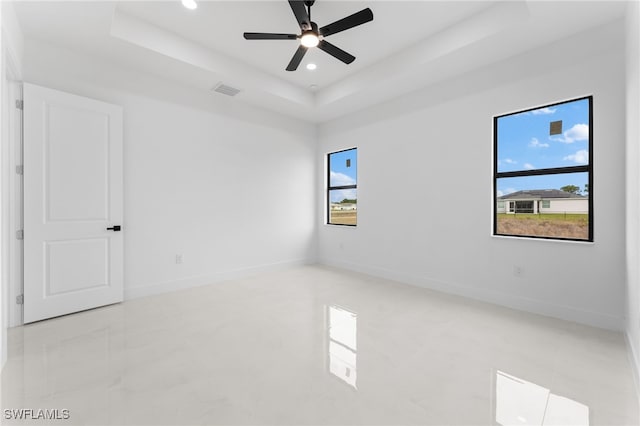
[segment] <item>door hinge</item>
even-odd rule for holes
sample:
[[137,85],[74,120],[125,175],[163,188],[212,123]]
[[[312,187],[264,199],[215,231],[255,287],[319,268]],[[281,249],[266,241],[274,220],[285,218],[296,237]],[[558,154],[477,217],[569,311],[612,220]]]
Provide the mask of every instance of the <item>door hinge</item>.
[[25,304],[24,303],[24,296],[25,295],[21,294],[17,296],[16,297],[16,304],[21,305]]
[[22,165],[16,165],[16,174],[21,175],[23,175],[24,171],[24,166]]
[[24,101],[22,100],[16,100],[15,104],[17,109],[23,110],[24,106]]
[[23,230],[20,230],[16,231],[16,239],[21,240],[25,239],[24,238],[24,232]]

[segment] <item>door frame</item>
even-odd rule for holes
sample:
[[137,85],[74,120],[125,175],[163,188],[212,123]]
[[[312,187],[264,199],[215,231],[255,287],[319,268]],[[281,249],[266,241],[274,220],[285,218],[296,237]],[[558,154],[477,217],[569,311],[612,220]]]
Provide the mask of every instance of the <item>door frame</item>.
[[9,275],[9,320],[8,327],[15,327],[23,324],[23,305],[17,303],[17,297],[24,294],[23,268],[24,262],[23,240],[18,240],[15,235],[16,231],[23,229],[23,174],[16,173],[16,168],[23,165],[22,110],[15,108],[15,101],[23,101],[21,82],[9,81],[9,102],[11,109],[9,115],[9,129],[10,153],[9,158],[10,164],[9,168],[11,191],[9,219],[10,225],[9,235],[10,241],[9,254],[10,260],[8,269]]
[[7,299],[3,306],[8,309],[6,317],[8,327],[15,327],[23,324],[23,306],[17,303],[17,297],[23,294],[23,241],[16,238],[16,231],[22,229],[23,219],[23,175],[16,174],[16,167],[22,164],[23,143],[22,138],[22,111],[16,107],[16,101],[23,99],[19,70],[15,60],[8,50],[4,49],[5,53],[4,82],[7,86],[7,90],[3,96],[3,109],[7,112],[4,116],[2,124],[8,127],[3,133],[2,152],[3,159],[2,164],[3,171],[2,178],[4,180],[2,201],[3,219],[2,227],[6,242],[5,249],[2,259],[3,278],[6,284],[3,294]]

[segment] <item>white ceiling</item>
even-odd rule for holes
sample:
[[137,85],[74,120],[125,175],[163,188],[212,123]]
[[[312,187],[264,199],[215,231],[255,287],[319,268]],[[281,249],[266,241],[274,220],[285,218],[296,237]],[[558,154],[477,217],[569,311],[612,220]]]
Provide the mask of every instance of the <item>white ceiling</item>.
[[[317,49],[310,49],[297,71],[288,73],[285,69],[298,44],[290,40],[248,41],[241,37],[244,31],[257,32],[299,33],[297,23],[286,0],[238,1],[199,1],[197,10],[188,10],[176,1],[109,2],[82,1],[66,2],[16,2],[15,7],[25,37],[41,40],[176,80],[201,90],[208,90],[221,81],[244,90],[235,99],[311,121],[326,121],[413,90],[614,20],[623,16],[626,10],[626,2],[604,1],[455,1],[353,1],[317,0],[312,9],[312,19],[322,26],[370,6],[374,14],[374,21],[329,37],[328,41],[356,56],[354,64],[346,65]],[[305,65],[311,61],[318,65],[315,71],[306,70]]]
[[119,10],[171,31],[210,49],[238,59],[252,66],[307,89],[312,84],[325,87],[427,37],[461,19],[487,7],[484,2],[459,2],[454,9],[449,4],[430,2],[379,2],[347,1],[343,2],[320,0],[311,8],[313,20],[323,26],[368,7],[374,11],[374,21],[327,38],[331,42],[356,56],[356,61],[348,66],[317,49],[311,49],[305,57],[302,66],[310,62],[317,64],[319,69],[311,73],[302,67],[296,72],[286,72],[285,68],[300,42],[294,41],[248,41],[243,38],[243,32],[300,33],[299,27],[286,0],[264,2],[205,2],[195,11],[186,10],[179,2],[165,2],[149,7],[148,2],[128,2],[117,5]]

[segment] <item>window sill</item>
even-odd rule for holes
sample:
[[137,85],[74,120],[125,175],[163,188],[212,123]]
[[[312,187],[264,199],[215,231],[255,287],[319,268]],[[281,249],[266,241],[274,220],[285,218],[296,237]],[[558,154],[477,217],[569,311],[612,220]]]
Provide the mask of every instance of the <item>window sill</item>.
[[545,238],[539,238],[522,236],[518,236],[498,235],[491,234],[492,238],[500,239],[515,240],[523,240],[540,242],[563,243],[575,244],[584,245],[595,245],[594,241],[587,241],[563,239]]

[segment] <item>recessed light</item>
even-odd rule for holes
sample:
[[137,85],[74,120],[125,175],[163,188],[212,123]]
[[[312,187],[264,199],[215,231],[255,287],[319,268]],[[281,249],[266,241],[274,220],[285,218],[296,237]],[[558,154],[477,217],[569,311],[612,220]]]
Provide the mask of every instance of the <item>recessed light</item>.
[[306,65],[306,68],[309,70],[315,70],[317,68],[316,64],[312,63],[310,63]]
[[182,5],[188,9],[193,10],[197,8],[197,4],[195,0],[182,0]]
[[312,90],[317,90],[318,88],[319,87],[315,84],[312,84],[308,87]]

